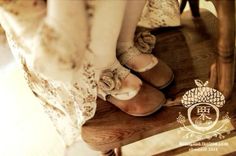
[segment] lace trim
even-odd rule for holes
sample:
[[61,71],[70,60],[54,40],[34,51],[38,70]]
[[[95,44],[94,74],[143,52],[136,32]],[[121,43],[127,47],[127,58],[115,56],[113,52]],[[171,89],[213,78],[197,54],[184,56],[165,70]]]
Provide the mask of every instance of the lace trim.
[[156,37],[153,35],[148,31],[143,31],[137,33],[134,38],[134,45],[128,45],[130,44],[125,45],[125,43],[122,45],[118,46],[117,51],[117,56],[122,65],[126,65],[133,57],[140,55],[143,53],[151,54],[156,42]]
[[145,7],[142,15],[138,24],[140,27],[151,28],[151,29],[161,27],[175,26],[179,26],[180,24],[180,18],[179,5],[177,0],[148,0]]
[[126,48],[128,49],[118,49],[117,52],[118,50],[120,55],[117,56],[119,60],[122,65],[126,65],[127,63],[128,62],[133,58],[136,56],[143,54],[134,46],[130,47]]
[[124,68],[118,61],[114,61],[116,62],[108,69],[103,70],[100,76],[98,83],[99,94],[102,99],[105,100],[106,100],[106,96],[118,91],[121,87],[122,80],[123,80],[127,77],[130,72],[127,68]]
[[[80,135],[80,128],[86,121],[94,116],[96,109],[97,88],[95,78],[95,73],[92,66],[89,62],[89,58],[83,59],[82,65],[80,69],[70,68],[72,73],[74,73],[74,83],[65,82],[49,79],[46,75],[42,75],[38,72],[33,70],[29,64],[32,60],[32,47],[25,46],[24,42],[23,37],[19,38],[14,32],[8,24],[9,30],[7,33],[7,38],[12,51],[16,58],[21,64],[25,73],[25,77],[27,81],[30,88],[36,97],[40,99],[45,110],[49,116],[52,120],[57,130],[64,140],[67,145],[69,145],[76,141]],[[47,64],[51,62],[44,61],[40,63]],[[56,34],[48,34],[51,35],[60,35],[54,32]],[[48,47],[48,44],[44,45]],[[48,52],[46,49],[44,52]],[[53,50],[52,53],[56,53]],[[70,74],[65,76],[71,76]],[[67,50],[71,50],[70,48]]]

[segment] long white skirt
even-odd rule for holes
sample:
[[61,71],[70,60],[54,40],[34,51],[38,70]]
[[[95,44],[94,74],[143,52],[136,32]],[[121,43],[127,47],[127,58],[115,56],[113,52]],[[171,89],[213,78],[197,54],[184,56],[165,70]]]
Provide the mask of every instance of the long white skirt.
[[[61,25],[54,22],[54,25],[49,25],[46,16],[46,5],[44,0],[37,0],[37,5],[34,4],[34,1],[14,1],[10,2],[0,0],[0,22],[6,33],[10,47],[16,59],[22,66],[25,73],[25,77],[34,95],[40,99],[46,112],[52,120],[58,132],[63,138],[66,145],[70,145],[80,138],[80,129],[83,124],[94,116],[96,109],[97,90],[95,76],[92,63],[93,58],[93,54],[88,50],[84,52],[77,51],[78,41],[73,41],[62,28]],[[140,19],[139,26],[150,28],[154,28],[166,26],[178,26],[180,22],[177,0],[149,0]],[[88,8],[87,12],[92,14],[92,5],[88,2]],[[25,26],[22,28],[17,26],[18,23]]]

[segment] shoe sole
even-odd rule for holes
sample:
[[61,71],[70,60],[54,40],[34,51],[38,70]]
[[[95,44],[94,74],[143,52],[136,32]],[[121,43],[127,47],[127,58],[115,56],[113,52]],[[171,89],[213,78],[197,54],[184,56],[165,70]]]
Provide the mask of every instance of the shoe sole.
[[173,74],[170,80],[164,85],[160,87],[156,87],[161,90],[169,86],[173,81],[175,77],[174,74]]
[[164,104],[162,104],[157,107],[152,111],[144,114],[130,114],[130,113],[128,114],[134,116],[139,117],[143,117],[148,116],[156,112],[164,106],[166,102],[166,100],[162,103]]

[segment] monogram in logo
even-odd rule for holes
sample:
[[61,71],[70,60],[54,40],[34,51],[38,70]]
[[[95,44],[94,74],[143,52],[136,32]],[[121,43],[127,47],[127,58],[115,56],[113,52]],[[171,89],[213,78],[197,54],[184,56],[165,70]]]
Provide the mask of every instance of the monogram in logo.
[[[185,136],[187,138],[192,137],[196,137],[200,139],[207,138],[215,137],[224,138],[223,134],[221,133],[230,133],[230,132],[227,128],[226,124],[231,121],[227,111],[227,113],[224,116],[220,117],[220,113],[219,109],[225,104],[225,98],[223,94],[215,89],[208,87],[208,81],[204,83],[203,82],[199,80],[195,80],[195,84],[197,85],[197,88],[194,88],[186,92],[182,98],[181,102],[183,106],[187,108],[187,118],[180,112],[178,117],[176,121],[182,125],[181,130],[187,132]],[[221,125],[216,124],[221,118],[223,122]],[[191,125],[192,126],[186,126],[187,119]],[[228,119],[229,120],[224,120],[224,119]]]

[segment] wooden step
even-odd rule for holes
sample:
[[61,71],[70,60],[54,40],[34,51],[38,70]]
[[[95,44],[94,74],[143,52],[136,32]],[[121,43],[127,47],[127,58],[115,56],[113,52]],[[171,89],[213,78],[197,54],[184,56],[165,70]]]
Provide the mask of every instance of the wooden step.
[[[152,33],[157,36],[157,43],[155,49],[154,54],[169,64],[173,70],[175,75],[175,80],[173,84],[164,91],[167,96],[167,98],[174,99],[183,95],[186,91],[195,87],[194,79],[199,79],[203,81],[208,80],[210,66],[214,60],[216,49],[217,20],[215,16],[208,11],[204,10],[201,10],[201,18],[193,19],[189,11],[182,15],[182,26],[177,28],[166,28],[156,30]],[[98,99],[98,107],[94,118],[88,121],[82,128],[82,137],[84,140],[92,149],[102,151],[129,144],[138,140],[140,140],[159,133],[178,128],[181,126],[176,120],[176,119],[181,111],[183,115],[186,115],[186,108],[181,105],[170,107],[163,107],[162,109],[150,116],[144,117],[134,117],[124,113],[109,103]],[[222,114],[229,110],[232,123],[235,128],[236,104],[236,89],[235,87],[232,99],[220,110]]]

